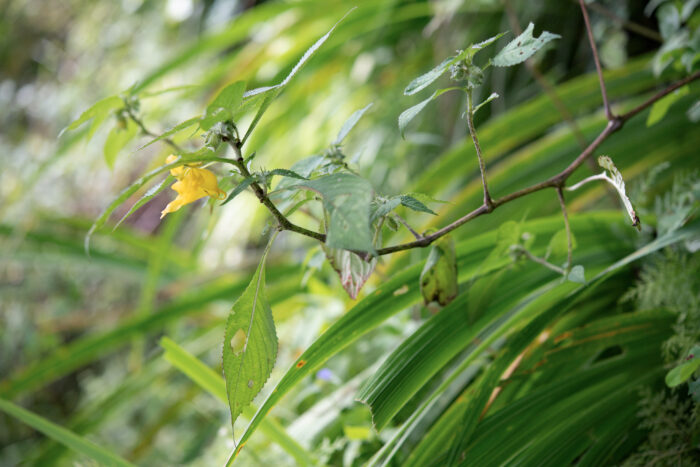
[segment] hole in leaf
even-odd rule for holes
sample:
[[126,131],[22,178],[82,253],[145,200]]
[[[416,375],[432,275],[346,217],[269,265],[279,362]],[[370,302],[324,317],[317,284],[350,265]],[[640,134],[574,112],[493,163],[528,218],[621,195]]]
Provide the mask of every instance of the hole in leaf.
[[247,342],[247,338],[245,333],[242,329],[238,329],[230,341],[230,345],[233,352],[235,356],[239,356],[244,350],[245,352],[245,347]]

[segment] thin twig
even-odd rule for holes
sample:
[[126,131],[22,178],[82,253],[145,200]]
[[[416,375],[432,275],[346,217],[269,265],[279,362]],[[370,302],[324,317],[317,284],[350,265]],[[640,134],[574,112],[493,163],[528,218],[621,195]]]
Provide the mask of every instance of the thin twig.
[[564,220],[567,237],[567,261],[565,270],[567,274],[571,270],[572,264],[572,250],[573,248],[572,235],[565,202],[561,186],[556,188],[557,194],[562,212]]
[[580,6],[582,11],[587,32],[596,68],[598,75],[600,88],[603,100],[606,117],[610,121],[614,120],[615,118],[610,107],[599,57],[592,31],[587,11],[584,0],[579,0]]
[[393,213],[393,214],[398,221],[412,233],[415,238],[419,240],[423,237],[413,229],[408,223],[408,222],[399,215],[395,213]]
[[473,122],[473,113],[474,111],[473,106],[472,93],[471,89],[467,91],[467,109],[466,116],[469,132],[475,148],[478,160],[482,183],[483,189],[484,206],[489,210],[493,209],[493,203],[488,188],[486,179],[485,166],[481,149]]
[[[126,111],[129,117],[140,129],[143,134],[156,138],[156,137],[160,136],[146,128],[143,122],[133,111],[129,106],[126,106]],[[162,141],[166,143],[172,147],[176,152],[180,153],[184,152],[182,148],[170,138],[163,138]]]
[[542,258],[538,257],[533,254],[528,250],[520,245],[517,245],[517,250],[526,257],[530,260],[548,268],[549,269],[562,275],[566,275],[566,270],[555,265],[549,262]]
[[[656,31],[640,24],[618,16],[612,11],[604,6],[595,2],[589,2],[587,6],[617,23],[624,28],[639,35],[659,43],[663,43],[663,39],[660,34]],[[573,2],[577,2],[577,0],[572,0]]]
[[700,78],[700,71],[696,71],[695,73],[677,82],[656,94],[640,105],[625,114],[620,116],[621,121],[625,122],[645,109],[657,101],[679,88],[691,82]]

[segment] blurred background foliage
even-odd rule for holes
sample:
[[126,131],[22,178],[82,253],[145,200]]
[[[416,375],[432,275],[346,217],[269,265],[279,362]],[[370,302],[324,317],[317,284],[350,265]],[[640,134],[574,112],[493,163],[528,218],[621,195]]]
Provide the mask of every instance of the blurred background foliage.
[[[172,196],[166,189],[114,231],[106,227],[94,236],[90,257],[85,254],[82,241],[91,223],[124,186],[165,161],[170,149],[158,143],[138,151],[150,138],[133,131],[111,169],[105,160],[111,130],[123,123],[111,113],[93,133],[88,124],[58,137],[60,130],[97,100],[131,89],[139,90],[141,119],[155,134],[201,112],[222,87],[241,79],[251,88],[280,82],[308,47],[353,6],[357,6],[270,109],[247,146],[259,168],[288,168],[297,160],[324,150],[352,111],[375,103],[343,146],[349,161],[383,196],[417,191],[450,202],[436,206],[439,216],[400,211],[412,225],[425,229],[445,225],[481,203],[477,161],[461,117],[466,102],[457,94],[444,96],[418,117],[402,140],[396,126],[397,116],[419,99],[402,95],[405,85],[458,49],[529,22],[563,36],[525,66],[488,69],[479,100],[496,91],[501,97],[476,114],[492,190],[498,197],[561,171],[605,125],[598,84],[578,2],[501,0],[412,2],[395,0],[322,1],[134,0],[5,0],[0,3],[0,337],[0,394],[139,465],[223,464],[233,447],[228,408],[164,359],[159,339],[167,335],[220,374],[223,323],[229,308],[247,284],[263,249],[268,214],[248,192],[222,207],[201,202],[159,221],[160,212]],[[466,402],[475,401],[470,384],[491,388],[517,356],[520,371],[493,404],[484,402],[479,413],[489,414],[459,446],[477,466],[519,460],[651,463],[659,451],[691,466],[697,453],[696,429],[688,419],[695,406],[684,389],[663,390],[664,369],[684,358],[700,334],[697,235],[623,268],[586,299],[547,321],[531,340],[541,344],[509,358],[490,386],[489,365],[499,369],[501,350],[509,348],[509,328],[478,327],[489,312],[506,320],[492,325],[527,331],[530,314],[508,322],[508,313],[534,300],[531,291],[544,291],[542,308],[564,307],[558,278],[534,264],[504,262],[492,271],[478,272],[505,221],[522,222],[516,235],[540,231],[536,247],[545,250],[549,237],[562,227],[556,197],[546,190],[508,204],[454,232],[460,247],[460,295],[453,307],[457,321],[476,326],[451,350],[440,351],[449,314],[430,315],[412,291],[399,308],[372,325],[354,344],[326,361],[291,390],[272,410],[269,424],[254,435],[239,455],[242,465],[296,465],[306,463],[359,466],[374,456],[396,466],[446,462]],[[598,153],[610,154],[632,188],[646,229],[636,236],[605,187],[591,184],[567,197],[578,245],[574,253],[590,278],[629,253],[693,220],[698,201],[698,87],[693,85],[658,123],[647,126],[647,111],[605,142]],[[589,7],[614,110],[629,110],[662,86],[697,69],[699,17],[694,2],[599,1]],[[268,293],[276,320],[280,353],[265,395],[317,338],[354,305],[314,244],[288,232],[279,236],[268,261]],[[91,459],[69,450],[0,412],[0,465],[91,465]],[[435,365],[415,381],[401,372],[393,386],[407,388],[405,394],[372,394],[371,384],[388,385],[374,374],[387,354],[394,368],[416,364],[400,350],[434,331]],[[423,261],[427,251],[415,250],[384,258],[360,300]],[[362,385],[364,400],[384,413],[383,429],[375,432],[368,407],[353,401]],[[541,434],[529,451],[495,433]],[[571,337],[596,331],[599,345],[561,348]],[[196,149],[203,141],[191,128],[172,137],[185,148]],[[672,412],[679,435],[665,438],[659,421]],[[649,330],[606,342],[627,324]],[[409,240],[410,233],[386,233],[388,243]],[[565,444],[561,436],[585,434],[578,445]],[[143,192],[139,192],[115,213],[119,219]],[[285,430],[297,445],[286,445],[274,427]],[[557,458],[545,440],[568,448]],[[426,408],[421,405],[438,387],[438,401]],[[472,340],[490,342],[477,352],[467,345]],[[573,176],[575,181],[592,173],[586,165]],[[542,368],[541,356],[561,352]],[[542,422],[529,427],[531,413],[538,413]],[[313,228],[312,221],[299,212],[298,221]],[[603,423],[611,407],[622,407]]]

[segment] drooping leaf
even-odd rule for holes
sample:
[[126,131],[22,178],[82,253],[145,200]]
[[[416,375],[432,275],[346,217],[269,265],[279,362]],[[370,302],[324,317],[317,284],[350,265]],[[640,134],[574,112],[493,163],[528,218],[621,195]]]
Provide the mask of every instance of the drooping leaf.
[[74,433],[44,418],[21,407],[9,401],[0,398],[0,410],[30,426],[38,431],[55,440],[76,452],[92,459],[100,465],[119,467],[132,466],[134,465],[93,442]]
[[493,60],[493,64],[500,67],[511,66],[524,62],[547,43],[553,40],[562,37],[544,30],[539,38],[534,38],[533,35],[534,24],[530,22],[525,31],[514,39],[495,56]]
[[114,167],[114,164],[119,153],[138,133],[139,129],[137,125],[130,119],[126,121],[126,126],[122,127],[118,124],[114,126],[106,138],[103,149],[105,160],[110,169]]
[[341,249],[330,248],[323,244],[323,249],[330,264],[340,277],[342,286],[352,299],[356,299],[362,287],[369,278],[376,267],[377,261],[377,257],[372,257],[369,261],[365,261],[353,252]]
[[59,133],[59,138],[64,132],[77,129],[79,127],[83,124],[91,120],[92,122],[89,130],[88,131],[88,141],[92,137],[97,129],[105,120],[109,116],[110,112],[123,106],[125,102],[117,95],[107,97],[99,101],[85,111],[75,120],[67,126]]
[[242,100],[245,89],[246,83],[242,81],[237,81],[225,87],[207,107],[205,113],[200,122],[200,125],[203,130],[208,130],[216,123],[224,121],[232,118],[232,112],[238,108]]
[[367,180],[350,173],[336,173],[300,183],[294,186],[310,189],[322,195],[324,207],[328,211],[330,219],[327,232],[326,245],[332,248],[370,252],[374,251],[370,229],[370,204],[373,198],[373,188]]
[[277,337],[271,309],[265,294],[265,262],[272,240],[271,240],[261,259],[260,263],[251,282],[234,304],[227,320],[223,348],[223,369],[226,382],[226,388],[233,424],[244,409],[260,391],[271,374],[277,355]]
[[437,215],[437,214],[420,201],[412,196],[408,195],[400,195],[400,201],[402,205],[416,211],[428,213],[433,215]]
[[425,305],[431,302],[436,302],[443,306],[445,306],[455,298],[458,292],[458,275],[455,250],[455,244],[453,238],[448,234],[434,242],[420,277],[420,286]]
[[695,345],[690,351],[683,363],[670,370],[666,375],[665,380],[667,387],[674,387],[679,385],[688,380],[699,367],[700,369],[700,345]]
[[672,105],[690,92],[688,84],[667,95],[653,104],[647,118],[646,126],[649,127],[661,121]]
[[459,90],[462,88],[452,87],[451,88],[441,89],[434,92],[431,96],[417,104],[407,109],[400,114],[398,118],[398,126],[402,137],[405,137],[405,130],[407,126],[430,102],[446,92],[454,90]]
[[156,196],[166,188],[176,179],[171,175],[169,175],[158,184],[150,188],[129,210],[114,226],[113,230],[115,230],[130,216],[138,209]]
[[608,156],[600,156],[598,159],[598,164],[603,168],[609,171],[610,175],[606,176],[606,180],[617,190],[623,204],[634,226],[639,230],[641,230],[641,223],[629,198],[627,195],[624,180],[621,174],[612,161]]
[[337,145],[341,143],[362,117],[365,113],[367,111],[372,107],[373,103],[371,103],[363,108],[356,111],[345,121],[340,130],[333,144]]

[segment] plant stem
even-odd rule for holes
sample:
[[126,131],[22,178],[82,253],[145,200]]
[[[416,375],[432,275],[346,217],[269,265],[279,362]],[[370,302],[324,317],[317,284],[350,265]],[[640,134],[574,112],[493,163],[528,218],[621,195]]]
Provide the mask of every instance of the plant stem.
[[557,187],[556,190],[563,216],[564,220],[567,237],[567,261],[565,270],[567,274],[571,270],[572,264],[572,250],[573,248],[572,235],[565,202],[562,189],[561,187]]
[[408,222],[399,215],[395,213],[393,213],[393,214],[398,221],[408,229],[415,238],[419,240],[423,237],[413,229],[408,223]]
[[473,122],[473,107],[472,90],[468,89],[466,93],[467,95],[467,109],[466,116],[468,128],[473,144],[474,144],[478,160],[483,189],[484,205],[488,211],[491,211],[494,207],[488,188],[486,179],[485,166],[481,149]]
[[[129,106],[126,106],[126,110],[129,117],[140,129],[143,134],[149,136],[154,137],[154,138],[159,136],[148,129],[143,122],[133,111]],[[180,153],[184,152],[182,148],[170,138],[164,138],[163,141],[172,147],[176,152]]]
[[533,254],[528,250],[522,246],[518,246],[518,251],[528,258],[530,260],[544,266],[549,269],[562,275],[564,275],[568,272],[566,270],[555,265],[549,262],[542,258],[538,257]]
[[[325,242],[326,235],[306,229],[293,223],[277,209],[275,205],[270,199],[258,182],[254,182],[250,185],[258,200],[268,209],[278,222],[280,230],[289,230],[315,239],[322,242]],[[243,176],[247,178],[252,176],[245,163],[241,153],[241,142],[228,140],[227,141],[234,151],[235,157],[231,162],[237,167]]]
[[609,121],[613,121],[615,118],[611,110],[603,77],[602,70],[597,49],[593,35],[587,11],[584,0],[579,0],[579,2],[582,12],[591,48],[596,68],[598,75],[600,88],[603,100],[606,117]]

